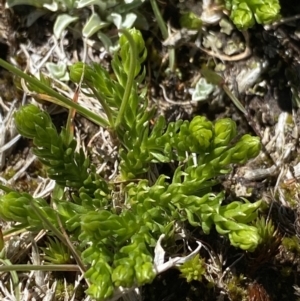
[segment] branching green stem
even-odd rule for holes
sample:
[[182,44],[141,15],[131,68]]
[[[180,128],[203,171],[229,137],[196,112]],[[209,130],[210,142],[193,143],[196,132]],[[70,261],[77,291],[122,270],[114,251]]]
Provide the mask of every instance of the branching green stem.
[[124,117],[124,113],[128,103],[130,96],[132,88],[135,75],[137,54],[137,48],[133,39],[129,32],[127,30],[121,29],[120,32],[122,32],[127,39],[130,45],[130,67],[127,81],[124,94],[121,105],[120,110],[117,116],[114,127],[116,130],[120,124],[123,117]]

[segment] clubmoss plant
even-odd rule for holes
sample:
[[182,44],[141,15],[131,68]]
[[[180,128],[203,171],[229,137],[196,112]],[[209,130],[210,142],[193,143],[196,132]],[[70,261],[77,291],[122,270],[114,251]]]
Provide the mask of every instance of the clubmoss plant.
[[[18,228],[26,228],[31,231],[48,230],[58,239],[71,248],[72,254],[81,268],[89,285],[87,292],[93,299],[104,300],[111,297],[123,288],[131,288],[152,282],[158,273],[154,260],[154,248],[161,235],[173,236],[177,225],[186,222],[208,234],[213,226],[221,236],[227,236],[232,245],[243,250],[254,251],[261,241],[260,231],[254,224],[261,202],[235,201],[223,206],[224,192],[214,193],[213,188],[219,181],[218,177],[231,171],[231,164],[243,164],[260,152],[260,140],[247,134],[238,139],[235,122],[227,118],[212,122],[201,116],[196,116],[192,121],[180,120],[167,124],[165,118],[161,115],[152,126],[150,122],[154,115],[154,109],[149,109],[144,90],[139,88],[144,79],[145,72],[143,65],[146,55],[146,49],[141,33],[135,29],[121,32],[120,51],[112,59],[113,77],[103,68],[97,64],[87,65],[78,62],[70,68],[70,77],[76,83],[82,83],[85,93],[92,95],[101,103],[106,117],[100,117],[54,91],[47,83],[43,83],[0,60],[0,65],[23,77],[31,86],[34,97],[42,97],[41,90],[48,95],[47,99],[80,113],[97,124],[108,128],[119,150],[119,175],[111,182],[96,174],[96,168],[81,150],[77,151],[77,144],[69,128],[64,128],[58,133],[48,113],[31,104],[22,107],[15,115],[16,128],[23,136],[33,140],[33,152],[46,167],[49,178],[56,180],[56,187],[50,203],[41,198],[34,198],[28,194],[19,192],[7,187],[2,187],[6,193],[0,197],[0,217],[7,221],[15,221]],[[164,174],[158,175],[153,171],[153,164],[176,162],[178,167],[171,178]],[[114,206],[118,191],[118,208]]]
[[229,276],[226,280],[225,278],[226,289],[230,298],[230,300],[235,301],[244,301],[248,300],[248,296],[247,291],[244,287],[245,287],[245,280],[246,278],[241,274],[239,275],[229,275]]
[[280,4],[278,0],[258,0],[260,1],[252,0],[225,0],[225,5],[227,9],[231,12],[230,17],[238,29],[243,30],[253,27],[256,23],[261,24],[269,24],[277,20],[280,16]]
[[300,241],[298,237],[297,236],[293,236],[291,237],[287,237],[283,238],[283,239],[282,243],[284,247],[285,247],[287,251],[292,252],[296,254],[300,254]]
[[205,261],[204,259],[199,257],[199,254],[195,255],[191,260],[187,261],[179,267],[179,269],[181,273],[181,277],[187,278],[187,282],[196,281],[202,281],[202,278],[206,271],[205,266]]
[[63,244],[61,244],[57,238],[51,239],[49,236],[49,242],[46,243],[46,247],[41,249],[43,250],[45,254],[44,259],[47,263],[48,262],[55,264],[67,264],[72,262],[71,253],[67,246]]

